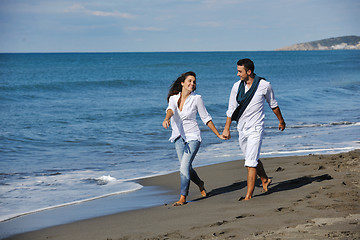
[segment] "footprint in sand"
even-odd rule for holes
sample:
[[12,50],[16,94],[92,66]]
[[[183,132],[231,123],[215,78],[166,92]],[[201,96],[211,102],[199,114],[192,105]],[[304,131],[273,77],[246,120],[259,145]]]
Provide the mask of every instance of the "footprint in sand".
[[210,227],[219,226],[223,225],[224,224],[228,223],[228,221],[224,220],[222,221],[220,221],[210,225]]
[[247,217],[252,217],[255,215],[251,214],[242,214],[244,215],[240,215],[235,218],[237,219],[241,219]]
[[274,171],[277,172],[281,172],[285,170],[284,168],[280,167],[279,167]]
[[276,209],[275,212],[284,212],[282,213],[290,212],[294,212],[294,210],[288,207],[280,207]]

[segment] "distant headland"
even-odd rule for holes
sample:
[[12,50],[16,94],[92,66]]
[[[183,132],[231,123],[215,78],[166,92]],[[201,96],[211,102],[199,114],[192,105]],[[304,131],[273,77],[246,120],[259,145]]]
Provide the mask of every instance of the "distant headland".
[[360,49],[360,37],[358,36],[341,36],[343,37],[338,37],[325,39],[321,40],[302,43],[297,44],[277,49],[275,50],[278,51],[301,51],[322,50],[347,50]]

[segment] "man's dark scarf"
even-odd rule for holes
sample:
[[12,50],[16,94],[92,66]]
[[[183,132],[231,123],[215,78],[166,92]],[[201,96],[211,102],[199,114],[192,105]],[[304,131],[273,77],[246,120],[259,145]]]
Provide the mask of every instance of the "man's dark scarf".
[[242,81],[240,82],[238,91],[236,99],[239,104],[239,105],[236,109],[232,115],[231,120],[234,121],[238,121],[241,116],[253,97],[258,87],[260,80],[263,79],[265,80],[265,78],[259,77],[256,75],[255,74],[254,80],[250,89],[245,93],[245,86],[244,81]]

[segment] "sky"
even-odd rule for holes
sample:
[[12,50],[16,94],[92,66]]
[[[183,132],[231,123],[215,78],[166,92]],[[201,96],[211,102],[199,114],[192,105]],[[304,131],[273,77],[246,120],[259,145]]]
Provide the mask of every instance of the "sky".
[[299,43],[324,39],[332,37],[355,35],[360,36],[360,0],[354,0],[101,0],[79,0],[75,1],[61,0],[0,0],[0,52],[160,52],[197,51],[267,51]]

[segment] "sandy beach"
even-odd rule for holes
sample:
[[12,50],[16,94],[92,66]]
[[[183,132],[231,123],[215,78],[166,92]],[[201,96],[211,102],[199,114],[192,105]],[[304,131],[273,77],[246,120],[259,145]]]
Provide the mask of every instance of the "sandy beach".
[[[359,202],[360,172],[359,164],[360,150],[355,150],[350,152],[330,155],[315,155],[269,158],[261,158],[264,166],[272,182],[267,193],[261,193],[262,188],[258,180],[253,197],[250,201],[237,201],[241,196],[245,196],[247,170],[243,166],[243,160],[234,161],[197,168],[198,173],[204,181],[209,197],[202,198],[197,187],[191,184],[187,205],[177,207],[173,207],[171,201],[160,206],[94,218],[13,236],[7,239],[22,239],[85,240],[166,239],[360,239],[360,206]],[[166,175],[144,179],[139,182],[145,186],[158,186],[170,190],[172,194],[177,194],[179,190],[179,179],[178,172]]]

